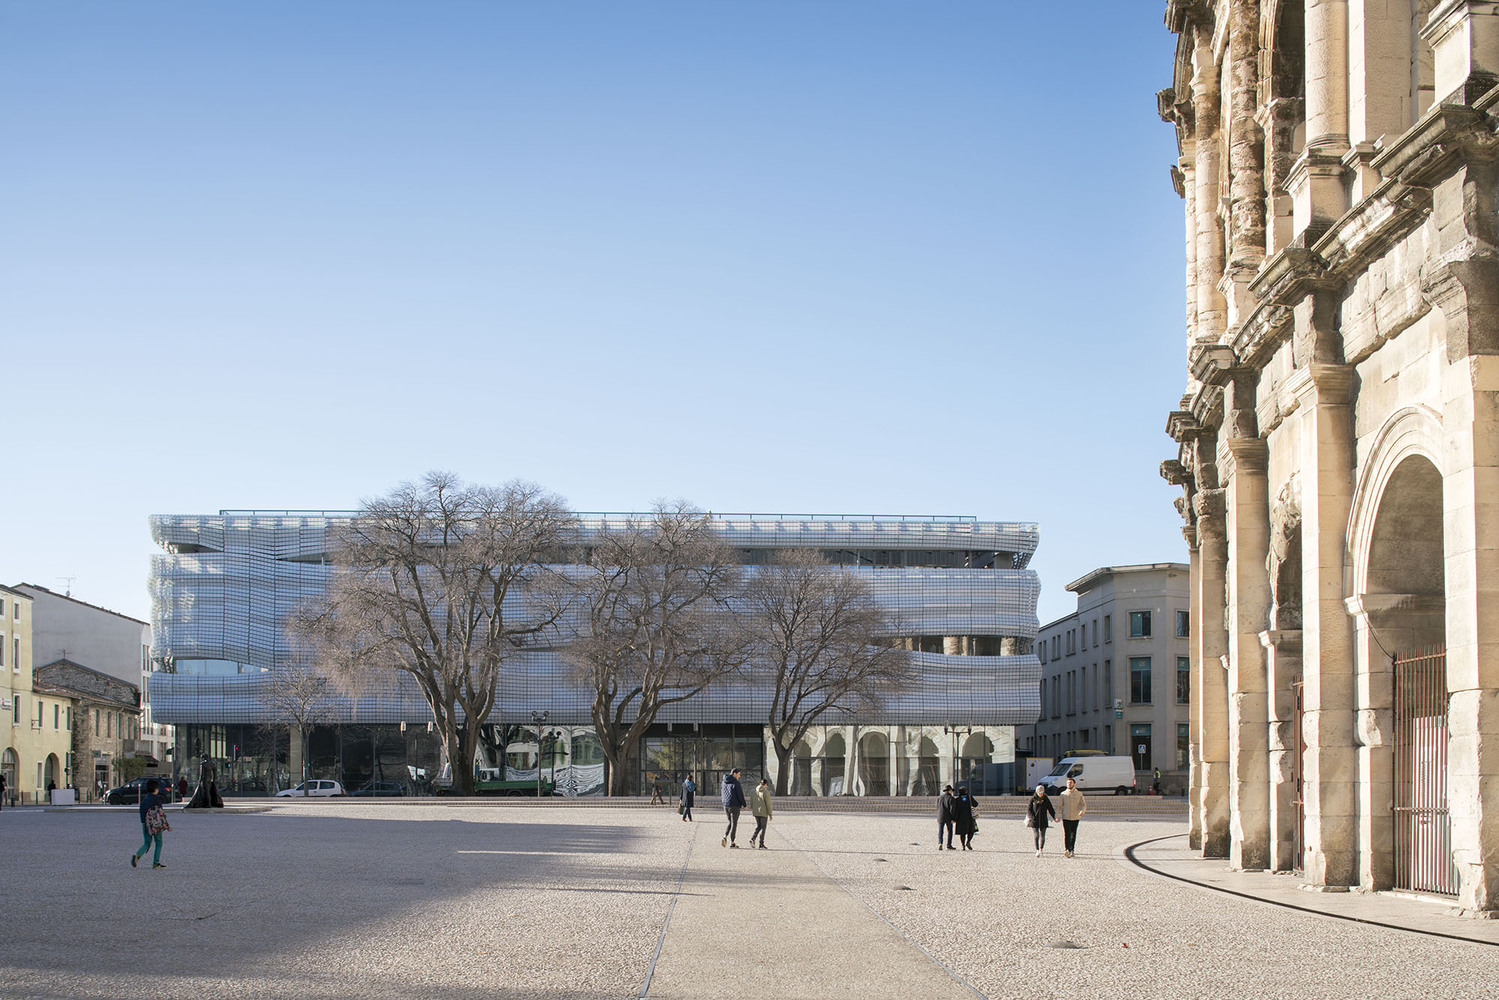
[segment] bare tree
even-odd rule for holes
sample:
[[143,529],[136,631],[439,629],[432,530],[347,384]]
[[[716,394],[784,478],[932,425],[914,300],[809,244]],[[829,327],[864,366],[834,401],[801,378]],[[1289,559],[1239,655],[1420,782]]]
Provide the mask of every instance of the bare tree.
[[738,577],[738,560],[716,531],[710,515],[681,501],[673,504],[658,503],[651,514],[602,530],[593,537],[577,587],[581,618],[579,635],[567,651],[580,677],[593,693],[592,720],[605,756],[607,794],[618,795],[625,789],[625,765],[630,749],[651,726],[662,707],[691,698],[738,665],[741,659],[729,605]]
[[767,675],[773,695],[767,722],[778,764],[776,794],[787,794],[794,748],[810,728],[830,713],[846,715],[878,705],[884,693],[900,689],[910,677],[908,655],[891,644],[898,623],[875,602],[868,581],[848,570],[827,565],[818,553],[806,549],[777,552],[770,564],[755,568],[743,588],[739,621],[751,653],[752,671]]
[[338,531],[330,554],[335,570],[326,596],[299,614],[295,630],[312,641],[318,656],[346,678],[362,679],[381,672],[405,673],[414,679],[430,709],[460,794],[473,793],[473,767],[480,731],[495,705],[501,669],[508,657],[529,643],[548,640],[563,610],[558,587],[548,584],[575,523],[561,498],[519,480],[497,488],[466,485],[450,474],[433,472],[419,484],[405,483],[384,497],[366,502],[349,524]]
[[268,676],[264,695],[272,720],[287,730],[288,740],[296,739],[301,750],[303,795],[309,794],[308,784],[310,756],[309,738],[313,727],[331,722],[335,718],[336,697],[327,678],[305,667],[283,664],[273,669]]

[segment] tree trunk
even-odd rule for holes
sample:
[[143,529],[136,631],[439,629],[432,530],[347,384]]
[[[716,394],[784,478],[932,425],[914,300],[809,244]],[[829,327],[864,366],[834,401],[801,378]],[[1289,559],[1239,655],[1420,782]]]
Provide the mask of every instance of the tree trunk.
[[455,793],[466,796],[475,795],[475,784],[473,768],[477,749],[479,731],[477,726],[464,725],[455,729],[451,746],[453,782]]
[[795,747],[783,747],[779,738],[773,740],[774,749],[778,764],[775,793],[777,797],[787,795],[790,781],[791,765]]

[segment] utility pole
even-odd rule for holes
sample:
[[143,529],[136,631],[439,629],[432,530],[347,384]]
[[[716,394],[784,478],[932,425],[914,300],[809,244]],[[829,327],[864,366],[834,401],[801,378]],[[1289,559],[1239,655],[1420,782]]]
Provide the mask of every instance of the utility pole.
[[549,711],[545,710],[539,711],[532,710],[531,715],[537,729],[538,738],[536,763],[537,777],[537,790],[536,794],[539,800],[542,794],[541,762],[543,742],[543,728],[549,716]]

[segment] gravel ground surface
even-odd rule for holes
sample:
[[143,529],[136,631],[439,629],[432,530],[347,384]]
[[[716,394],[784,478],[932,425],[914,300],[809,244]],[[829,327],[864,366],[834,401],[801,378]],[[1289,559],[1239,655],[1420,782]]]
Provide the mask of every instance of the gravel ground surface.
[[[1036,858],[1018,818],[984,820],[973,852],[935,851],[935,821],[906,816],[789,814],[775,818],[768,851],[723,851],[712,809],[690,826],[668,810],[317,803],[237,816],[173,814],[160,871],[128,866],[140,832],[134,810],[7,810],[0,814],[8,877],[0,882],[0,997],[285,998],[353,997],[622,998],[641,996],[660,946],[662,971],[648,996],[832,997],[853,980],[880,982],[862,996],[908,998],[901,979],[926,962],[948,971],[933,980],[957,997],[1499,997],[1499,949],[1303,914],[1156,878],[1119,860],[1122,846],[1181,832],[1179,822],[1085,819],[1076,860],[1061,857],[1059,829],[1046,856]],[[757,989],[756,966],[778,968],[776,990]]]

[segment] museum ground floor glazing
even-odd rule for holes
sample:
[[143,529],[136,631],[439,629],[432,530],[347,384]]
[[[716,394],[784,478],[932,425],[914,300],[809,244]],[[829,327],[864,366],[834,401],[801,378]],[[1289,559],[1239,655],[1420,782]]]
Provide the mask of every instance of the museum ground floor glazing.
[[[215,765],[223,795],[268,796],[308,778],[339,780],[348,792],[414,795],[440,794],[450,781],[440,737],[422,724],[316,726],[304,737],[287,727],[260,724],[178,725],[172,772],[195,782],[204,757]],[[1014,733],[1010,726],[937,726],[853,725],[816,727],[794,748],[789,794],[808,796],[842,795],[923,796],[936,795],[944,784],[966,782],[987,793],[1013,789]],[[715,794],[722,774],[738,766],[749,778],[776,777],[778,762],[761,725],[678,723],[654,725],[643,737],[628,765],[627,794],[650,794],[659,786],[668,796],[690,774],[703,794]],[[605,787],[604,755],[596,734],[589,727],[485,725],[481,731],[475,776],[516,782],[546,780],[563,796],[602,795]]]

